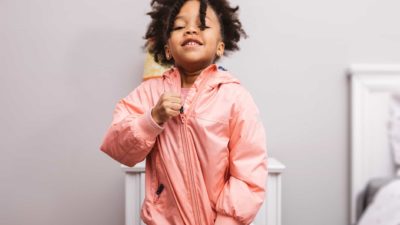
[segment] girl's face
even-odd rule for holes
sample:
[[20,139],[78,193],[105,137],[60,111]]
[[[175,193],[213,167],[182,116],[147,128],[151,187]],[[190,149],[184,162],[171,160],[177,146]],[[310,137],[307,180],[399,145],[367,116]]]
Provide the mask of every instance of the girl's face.
[[173,58],[176,66],[181,67],[187,71],[194,71],[203,69],[213,63],[217,56],[222,56],[224,51],[224,44],[222,41],[220,24],[217,16],[214,10],[208,5],[205,18],[206,29],[202,30],[200,28],[201,24],[199,14],[200,2],[196,0],[192,0],[185,2],[176,17],[172,31],[165,47],[166,58]]

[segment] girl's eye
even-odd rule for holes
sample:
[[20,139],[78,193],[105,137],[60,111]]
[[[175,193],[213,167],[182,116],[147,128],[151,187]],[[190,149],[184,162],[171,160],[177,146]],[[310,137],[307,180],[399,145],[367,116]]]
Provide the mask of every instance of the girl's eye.
[[[205,25],[203,28],[206,29],[211,28],[209,26]],[[203,26],[199,26],[201,29],[202,27]]]
[[[172,30],[174,31],[179,30],[180,30],[184,28],[184,26],[175,26],[175,28],[174,26]],[[211,27],[205,25],[203,28],[200,24],[199,28],[202,28],[207,29]]]
[[181,26],[175,26],[177,27],[173,27],[173,31],[183,29],[185,27]]

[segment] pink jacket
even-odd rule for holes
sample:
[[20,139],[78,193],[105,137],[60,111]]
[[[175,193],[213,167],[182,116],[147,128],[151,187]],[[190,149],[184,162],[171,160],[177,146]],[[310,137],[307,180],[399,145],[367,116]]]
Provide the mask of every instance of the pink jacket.
[[119,162],[131,167],[146,159],[145,186],[145,197],[141,211],[141,218],[147,225],[220,225],[251,224],[265,198],[267,173],[267,158],[265,132],[259,117],[259,112],[249,93],[227,72],[220,70],[213,64],[203,71],[196,80],[183,105],[183,113],[167,122],[161,127],[153,121],[150,112],[162,93],[166,91],[179,93],[181,84],[179,70],[173,68],[164,73],[162,77],[146,80],[127,96],[119,101],[113,114],[113,120],[100,149]]

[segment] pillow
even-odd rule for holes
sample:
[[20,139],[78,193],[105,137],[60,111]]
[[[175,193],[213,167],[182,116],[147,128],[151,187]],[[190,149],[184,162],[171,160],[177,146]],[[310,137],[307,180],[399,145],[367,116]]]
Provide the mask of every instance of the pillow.
[[147,51],[144,65],[143,80],[145,80],[162,76],[162,74],[169,68],[166,66],[161,65],[154,61],[154,58],[152,54],[151,54]]
[[364,200],[362,210],[363,211],[372,203],[374,199],[377,192],[383,187],[392,181],[392,179],[390,178],[386,178],[380,177],[382,178],[375,178],[370,180],[367,185],[365,192]]

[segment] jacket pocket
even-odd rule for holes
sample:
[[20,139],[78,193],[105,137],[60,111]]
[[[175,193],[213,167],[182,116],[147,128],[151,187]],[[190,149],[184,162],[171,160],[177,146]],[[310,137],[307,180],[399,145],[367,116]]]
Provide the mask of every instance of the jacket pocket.
[[162,183],[160,183],[157,188],[157,189],[155,193],[154,200],[154,204],[157,204],[163,191],[165,187],[164,186]]

